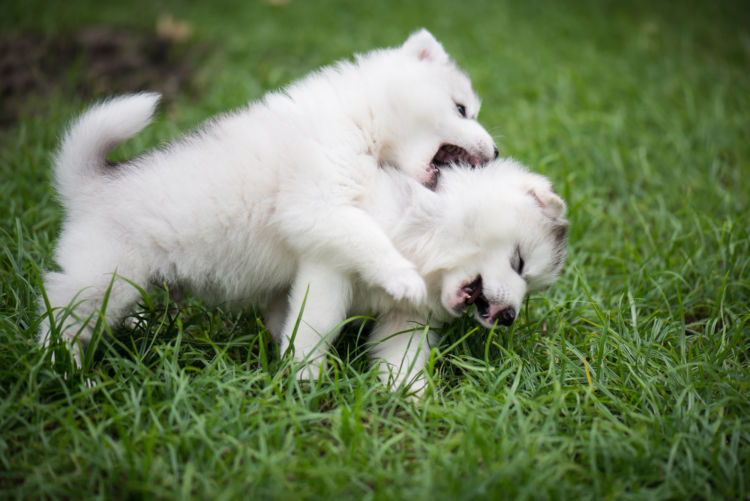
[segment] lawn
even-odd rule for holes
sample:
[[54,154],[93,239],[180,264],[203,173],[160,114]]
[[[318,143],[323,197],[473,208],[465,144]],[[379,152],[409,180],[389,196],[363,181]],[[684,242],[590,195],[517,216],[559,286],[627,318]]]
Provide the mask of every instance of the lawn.
[[[58,2],[9,0],[0,19],[0,339],[0,498],[211,499],[746,499],[750,498],[750,10],[745,2],[380,1],[120,2],[108,7],[93,1]],[[479,119],[497,139],[500,150],[552,178],[570,208],[569,257],[562,278],[548,293],[531,295],[515,325],[487,332],[466,317],[447,327],[432,354],[430,390],[420,402],[384,391],[366,362],[361,341],[368,327],[350,328],[337,345],[331,369],[313,387],[298,385],[254,312],[235,313],[189,300],[177,306],[157,291],[142,300],[137,328],[103,335],[81,371],[35,346],[40,273],[54,266],[52,253],[63,215],[50,184],[51,159],[65,124],[95,98],[145,87],[161,90],[167,97],[155,124],[115,153],[125,158],[194,128],[211,115],[236,107],[336,59],[379,46],[396,45],[420,25],[430,29],[472,77],[484,104]]]

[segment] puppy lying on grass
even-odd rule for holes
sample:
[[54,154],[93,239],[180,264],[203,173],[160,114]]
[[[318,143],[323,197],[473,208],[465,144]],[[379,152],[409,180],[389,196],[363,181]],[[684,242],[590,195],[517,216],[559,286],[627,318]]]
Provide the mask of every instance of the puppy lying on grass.
[[[41,342],[48,343],[51,336],[59,336],[70,345],[77,361],[90,338],[93,320],[106,302],[104,317],[110,325],[121,319],[139,296],[138,289],[165,282],[211,302],[244,307],[255,305],[265,311],[267,324],[284,353],[292,344],[294,360],[305,363],[301,376],[315,379],[339,325],[350,315],[375,313],[379,320],[371,335],[373,358],[383,365],[382,379],[392,387],[420,378],[427,359],[431,335],[423,336],[423,325],[437,326],[473,306],[476,319],[485,326],[512,323],[526,293],[547,287],[556,279],[565,257],[565,204],[551,189],[549,181],[510,160],[496,160],[479,169],[457,164],[445,169],[435,191],[427,189],[419,181],[392,167],[372,167],[351,178],[353,204],[394,247],[397,258],[391,263],[378,247],[368,247],[346,232],[325,233],[338,216],[323,199],[307,196],[305,205],[289,205],[289,187],[278,173],[250,165],[210,164],[211,151],[206,152],[200,136],[119,165],[107,165],[106,154],[129,134],[135,134],[149,122],[157,96],[140,94],[109,101],[86,113],[71,130],[62,149],[59,177],[67,180],[77,175],[78,186],[64,188],[67,216],[56,252],[61,271],[47,273],[44,283],[49,311],[42,325]],[[426,286],[426,295],[418,301],[394,294],[382,285],[398,279],[401,260],[408,260]],[[342,254],[326,252],[332,244],[357,253],[356,263],[342,259]],[[69,143],[75,144],[78,163],[67,163]],[[322,246],[312,245],[310,235],[333,240]],[[328,215],[334,221],[311,219],[308,213]],[[211,137],[219,133],[210,129],[201,134]],[[358,267],[358,262],[371,263],[365,271]]]

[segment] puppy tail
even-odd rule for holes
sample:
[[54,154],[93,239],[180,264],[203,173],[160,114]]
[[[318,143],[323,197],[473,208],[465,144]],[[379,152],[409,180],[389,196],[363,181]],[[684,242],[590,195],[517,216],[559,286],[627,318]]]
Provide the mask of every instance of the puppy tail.
[[56,178],[58,190],[63,199],[71,202],[93,185],[105,170],[107,156],[118,145],[134,136],[150,123],[155,109],[160,99],[160,93],[139,93],[114,98],[95,105],[81,115],[68,131],[64,138],[56,159]]

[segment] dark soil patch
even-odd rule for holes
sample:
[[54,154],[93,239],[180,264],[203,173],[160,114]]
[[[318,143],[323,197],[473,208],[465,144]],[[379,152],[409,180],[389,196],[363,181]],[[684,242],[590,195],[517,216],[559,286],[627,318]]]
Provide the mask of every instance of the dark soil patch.
[[190,61],[195,59],[196,49],[159,35],[109,27],[91,27],[74,34],[51,37],[32,33],[0,34],[0,126],[10,125],[23,113],[40,112],[41,106],[34,106],[34,98],[47,96],[54,91],[77,94],[85,98],[94,98],[144,90],[160,91],[167,101],[178,92],[194,90],[191,81],[192,68]]

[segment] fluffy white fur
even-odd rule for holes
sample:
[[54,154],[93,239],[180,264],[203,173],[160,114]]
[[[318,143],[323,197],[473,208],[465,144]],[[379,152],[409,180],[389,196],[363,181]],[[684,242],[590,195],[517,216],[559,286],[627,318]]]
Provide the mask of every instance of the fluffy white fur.
[[[427,31],[413,34],[401,48],[375,51],[321,71],[237,113],[225,115],[185,139],[122,164],[108,166],[105,156],[115,146],[148,124],[159,96],[144,93],[111,100],[89,110],[73,125],[62,144],[56,169],[58,188],[68,215],[56,250],[60,271],[46,274],[45,286],[52,310],[42,326],[41,342],[49,342],[51,317],[78,358],[76,339],[84,346],[90,341],[92,317],[101,309],[109,288],[105,316],[111,324],[122,318],[139,295],[136,287],[165,282],[217,303],[265,308],[269,327],[285,350],[293,338],[295,359],[308,362],[312,378],[340,322],[355,312],[380,312],[382,318],[373,333],[373,355],[385,361],[394,385],[423,368],[429,336],[413,335],[416,322],[434,325],[477,301],[478,318],[489,326],[500,312],[518,305],[528,286],[550,284],[561,264],[559,239],[550,228],[560,227],[564,206],[545,180],[505,161],[471,173],[468,168],[447,169],[435,193],[421,185],[435,186],[435,158],[478,164],[496,155],[492,141],[475,119],[479,104],[468,80]],[[509,273],[519,245],[529,247],[526,277],[511,278]],[[467,284],[481,274],[480,292],[465,292]]]

